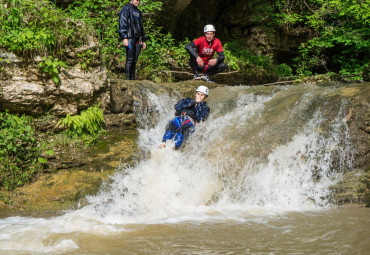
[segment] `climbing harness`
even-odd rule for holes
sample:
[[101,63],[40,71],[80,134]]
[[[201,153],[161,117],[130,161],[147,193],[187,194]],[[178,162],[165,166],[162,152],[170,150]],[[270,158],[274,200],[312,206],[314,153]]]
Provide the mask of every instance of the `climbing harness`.
[[184,112],[182,112],[180,116],[181,126],[185,124],[189,124],[195,126],[196,124],[196,122],[188,115]]

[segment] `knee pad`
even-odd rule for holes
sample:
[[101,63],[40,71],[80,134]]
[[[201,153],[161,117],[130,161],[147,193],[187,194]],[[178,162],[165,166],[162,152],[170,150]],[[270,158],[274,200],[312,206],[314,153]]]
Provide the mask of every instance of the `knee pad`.
[[219,64],[218,67],[218,71],[220,72],[224,71],[227,67],[225,63],[223,62]]
[[162,140],[164,142],[167,140],[171,140],[172,139],[174,134],[173,133],[172,131],[169,131],[165,132],[165,133]]

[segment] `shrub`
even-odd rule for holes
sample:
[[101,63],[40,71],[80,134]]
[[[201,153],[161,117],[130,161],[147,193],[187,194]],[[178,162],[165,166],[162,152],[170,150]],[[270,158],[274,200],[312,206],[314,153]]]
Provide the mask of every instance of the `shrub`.
[[65,118],[61,119],[58,123],[59,126],[67,127],[67,133],[70,137],[82,139],[85,143],[87,145],[91,144],[97,140],[100,134],[105,132],[104,125],[105,121],[103,115],[103,111],[97,106],[93,106],[81,112],[81,114],[79,115],[72,116],[68,114]]
[[0,24],[0,47],[3,47],[19,55],[32,56],[36,54],[49,55],[55,56],[62,55],[64,48],[68,45],[73,46],[77,46],[83,43],[86,28],[83,29],[76,25],[75,21],[69,18],[63,11],[56,8],[46,0],[4,0],[0,6],[0,17],[2,21]]
[[236,40],[224,43],[225,61],[231,70],[239,70],[243,72],[249,72],[254,69],[262,69],[265,74],[271,76],[279,77],[292,75],[292,69],[286,64],[282,64],[278,65],[274,64],[271,58],[267,56],[261,56],[253,54],[245,47],[243,46],[243,42]]
[[[87,24],[91,25],[95,30],[99,38],[101,47],[100,52],[102,60],[107,64],[109,63],[112,57],[117,51],[121,57],[126,53],[124,47],[117,48],[117,44],[119,43],[118,24],[119,13],[123,6],[129,2],[129,0],[122,1],[118,0],[92,0],[88,1],[82,0],[76,0],[70,6],[67,11],[73,18],[81,20]],[[162,4],[161,1],[149,0],[142,0],[139,8],[144,14],[147,17],[155,11],[160,9]],[[146,32],[148,33],[147,27],[152,22],[150,18],[145,18],[146,22],[144,24]]]
[[309,41],[301,45],[299,50],[300,56],[296,58],[297,68],[298,74],[305,75],[309,75],[316,71],[327,72],[333,71],[343,74],[355,74],[361,72],[370,61],[370,42],[369,38],[370,34],[370,5],[368,1],[336,0],[296,0],[290,1],[284,0],[280,0],[275,2],[278,12],[275,16],[275,23],[280,26],[295,27],[309,29],[313,35]]
[[30,181],[33,176],[40,169],[40,165],[38,161],[40,153],[37,144],[34,132],[34,130],[30,124],[30,120],[24,115],[20,116],[12,115],[7,112],[0,113],[0,184],[7,190],[12,190],[17,187],[21,186]]
[[54,82],[56,84],[58,84],[60,82],[59,73],[61,67],[67,68],[66,64],[62,61],[59,61],[59,59],[48,56],[50,57],[46,58],[44,57],[42,62],[39,65],[40,68],[42,72],[48,73]]
[[167,70],[176,70],[180,69],[184,70],[187,65],[189,58],[188,54],[185,49],[186,44],[188,44],[190,40],[186,39],[184,41],[178,42],[174,39],[170,33],[164,34],[161,32],[161,28],[149,27],[150,35],[150,39],[147,43],[147,49],[143,53],[141,59],[139,59],[139,71],[144,78],[148,78],[152,80],[159,81],[166,79],[171,82],[171,77],[169,73],[165,74],[163,78],[158,78],[158,71]]

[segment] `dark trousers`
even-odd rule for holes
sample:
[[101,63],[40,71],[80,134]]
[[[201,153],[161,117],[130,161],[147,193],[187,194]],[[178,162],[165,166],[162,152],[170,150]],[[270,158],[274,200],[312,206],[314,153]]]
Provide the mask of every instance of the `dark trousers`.
[[138,43],[137,44],[135,39],[129,39],[129,45],[130,46],[126,47],[126,64],[125,66],[126,80],[135,80],[135,72],[136,66],[141,49],[142,45]]
[[204,65],[201,67],[198,65],[195,58],[191,57],[189,61],[189,64],[194,74],[198,73],[199,72],[204,73],[209,75],[213,75],[214,74],[219,73],[225,70],[227,66],[226,65],[224,62],[218,63],[217,64],[212,66],[207,65]]

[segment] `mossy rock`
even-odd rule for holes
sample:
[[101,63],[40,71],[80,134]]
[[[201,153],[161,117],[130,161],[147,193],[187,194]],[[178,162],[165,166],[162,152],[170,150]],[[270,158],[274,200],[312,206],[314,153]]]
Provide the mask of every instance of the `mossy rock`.
[[366,172],[362,170],[354,170],[344,175],[342,181],[331,187],[331,190],[335,192],[333,196],[334,200],[333,202],[337,204],[342,206],[347,205],[366,205],[368,208],[370,205],[370,172]]
[[11,192],[4,191],[0,192],[0,216],[17,215],[54,215],[59,214],[64,210],[75,209],[86,204],[85,196],[96,194],[104,182],[109,182],[110,177],[123,162],[128,165],[132,165],[136,162],[135,157],[137,150],[137,144],[136,142],[138,133],[136,129],[123,130],[116,131],[110,130],[106,136],[100,138],[96,145],[91,147],[78,149],[74,148],[65,148],[62,155],[58,158],[57,168],[47,173],[40,173],[38,178],[34,182],[19,188]]
[[292,83],[295,85],[302,84],[306,84],[325,85],[331,85],[341,83],[345,83],[346,81],[338,74],[319,74],[321,75],[317,75],[305,77],[296,80]]

